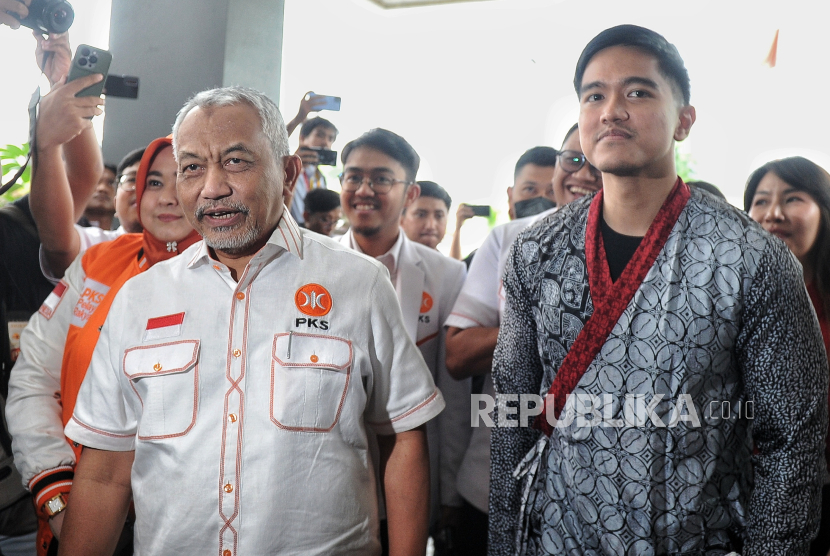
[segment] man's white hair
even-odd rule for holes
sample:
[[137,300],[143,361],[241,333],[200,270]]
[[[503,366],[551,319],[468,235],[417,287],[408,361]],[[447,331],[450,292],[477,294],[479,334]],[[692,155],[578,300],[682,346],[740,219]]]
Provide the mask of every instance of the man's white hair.
[[178,133],[181,124],[189,113],[195,108],[205,108],[229,106],[246,103],[256,110],[260,118],[262,129],[271,144],[276,161],[281,165],[282,157],[290,155],[288,144],[288,136],[283,118],[276,104],[264,94],[251,88],[235,86],[205,90],[197,94],[187,101],[183,108],[179,111],[173,127],[173,146],[174,154],[177,158]]

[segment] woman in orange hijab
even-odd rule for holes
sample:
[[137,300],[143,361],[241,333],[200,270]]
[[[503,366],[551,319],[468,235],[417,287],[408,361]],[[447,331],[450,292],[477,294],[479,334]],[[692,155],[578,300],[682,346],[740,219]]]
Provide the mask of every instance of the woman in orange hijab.
[[177,167],[173,155],[171,138],[161,138],[152,142],[144,152],[136,177],[136,193],[139,218],[144,228],[142,234],[126,234],[112,241],[95,245],[78,258],[29,324],[21,337],[21,356],[11,380],[7,410],[10,430],[14,436],[16,462],[33,494],[40,523],[38,535],[38,555],[46,555],[53,543],[52,536],[59,536],[65,507],[68,502],[75,465],[83,447],[68,443],[62,432],[73,411],[76,398],[113,298],[127,280],[159,262],[171,258],[201,239],[184,216],[176,194]]

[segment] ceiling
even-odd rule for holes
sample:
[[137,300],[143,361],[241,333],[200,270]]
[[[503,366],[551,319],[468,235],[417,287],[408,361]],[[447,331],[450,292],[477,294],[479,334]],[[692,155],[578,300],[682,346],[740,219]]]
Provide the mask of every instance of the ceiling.
[[449,4],[466,2],[487,1],[485,0],[369,0],[372,2],[380,6],[385,9],[426,6],[445,4]]

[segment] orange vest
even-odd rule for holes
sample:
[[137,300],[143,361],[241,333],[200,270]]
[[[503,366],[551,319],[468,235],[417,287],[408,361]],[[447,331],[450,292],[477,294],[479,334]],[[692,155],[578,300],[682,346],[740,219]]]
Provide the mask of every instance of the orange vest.
[[[61,371],[61,385],[62,417],[64,425],[71,419],[79,390],[88,368],[103,325],[115,296],[126,281],[149,267],[143,255],[138,259],[142,248],[143,234],[126,234],[112,241],[94,245],[83,254],[82,263],[86,277],[109,287],[109,290],[83,327],[70,324],[65,345]],[[81,447],[71,443],[76,454],[76,458],[80,456]]]

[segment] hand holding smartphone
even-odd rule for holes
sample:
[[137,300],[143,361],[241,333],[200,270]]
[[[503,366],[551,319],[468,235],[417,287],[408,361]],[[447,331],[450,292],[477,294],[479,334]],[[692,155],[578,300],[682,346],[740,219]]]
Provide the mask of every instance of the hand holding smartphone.
[[327,149],[319,148],[312,148],[317,152],[318,158],[318,165],[336,166],[337,162],[337,151]]
[[77,47],[75,55],[73,58],[67,82],[92,74],[103,74],[103,79],[91,86],[83,89],[75,95],[76,97],[99,96],[102,94],[112,57],[108,51],[91,46],[82,44]]
[[318,111],[322,110],[339,111],[341,104],[341,97],[322,95],[311,93],[309,95],[309,100],[314,101],[314,110]]
[[468,205],[473,211],[474,216],[490,217],[491,213],[491,207],[486,205]]

